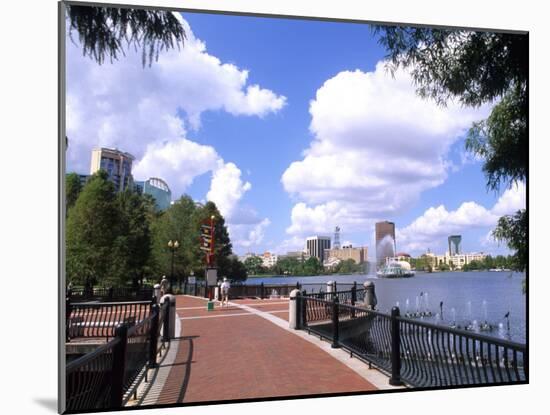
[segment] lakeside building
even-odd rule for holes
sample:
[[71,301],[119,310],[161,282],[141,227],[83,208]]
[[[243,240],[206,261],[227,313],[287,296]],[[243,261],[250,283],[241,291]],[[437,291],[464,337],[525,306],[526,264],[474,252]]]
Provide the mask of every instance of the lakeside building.
[[387,265],[393,262],[405,262],[410,263],[411,261],[411,255],[410,255],[406,253],[398,253],[393,257],[387,257],[385,260],[386,265]]
[[119,192],[123,191],[128,188],[133,189],[133,178],[131,172],[134,156],[126,152],[111,148],[105,148],[94,148],[92,151],[90,174],[93,174],[100,170],[106,171],[110,180],[114,183],[116,191]]
[[462,269],[464,266],[469,264],[473,261],[479,262],[484,261],[487,256],[488,255],[482,252],[474,253],[467,253],[449,255],[449,251],[442,255],[437,255],[433,253],[428,250],[428,251],[420,256],[420,258],[425,259],[427,264],[433,268],[431,269],[439,269],[442,265],[446,265],[452,268],[457,269]]
[[431,267],[431,269],[435,269],[438,268],[438,259],[437,255],[429,251],[421,255],[421,258],[426,260],[427,265]]
[[461,239],[462,239],[461,235],[452,235],[448,237],[448,246],[449,248],[448,252],[450,256],[461,254],[460,249]]
[[354,247],[351,245],[340,248],[326,249],[324,255],[325,259],[325,263],[334,262],[335,259],[342,261],[349,259],[353,259],[356,264],[361,264],[367,262],[367,247]]
[[310,257],[309,256],[305,251],[289,251],[285,254],[282,254],[277,256],[277,260],[280,260],[288,258],[292,258],[296,259],[301,262],[306,260]]
[[278,258],[279,258],[277,254],[272,253],[265,251],[261,257],[262,261],[262,265],[267,268],[270,268],[276,265]]
[[488,255],[480,251],[480,253],[472,253],[451,255],[447,254],[437,256],[438,265],[445,264],[453,267],[456,269],[461,269],[465,265],[469,264],[473,261],[483,261]]
[[334,257],[328,257],[323,263],[323,267],[326,269],[330,269],[335,267],[342,262],[342,260],[338,258]]
[[163,179],[153,177],[145,181],[135,181],[135,188],[138,193],[151,195],[155,201],[155,207],[157,211],[162,211],[166,210],[170,207],[171,203],[171,191],[167,183]]
[[376,261],[378,265],[383,265],[388,257],[394,257],[396,252],[395,229],[395,223],[387,221],[384,221],[375,223],[375,231],[376,253]]
[[306,251],[308,256],[317,258],[322,265],[325,259],[325,250],[330,249],[331,247],[331,238],[327,236],[320,236],[311,236],[306,239]]

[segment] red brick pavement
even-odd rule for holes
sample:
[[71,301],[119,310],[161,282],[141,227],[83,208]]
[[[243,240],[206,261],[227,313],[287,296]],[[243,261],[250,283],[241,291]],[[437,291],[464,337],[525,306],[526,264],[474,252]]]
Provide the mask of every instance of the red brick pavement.
[[[204,306],[204,308],[178,310],[179,317],[194,317],[217,316],[212,318],[182,319],[182,338],[173,341],[179,342],[179,351],[157,403],[163,404],[241,399],[376,390],[374,386],[345,365],[309,342],[256,315],[249,315],[221,317],[225,315],[247,313],[235,307],[222,308],[207,312],[205,300],[183,296],[177,296],[177,308]],[[265,311],[285,309],[285,304],[269,304],[279,300],[238,300],[237,302]],[[279,317],[288,318],[288,313],[275,313]]]

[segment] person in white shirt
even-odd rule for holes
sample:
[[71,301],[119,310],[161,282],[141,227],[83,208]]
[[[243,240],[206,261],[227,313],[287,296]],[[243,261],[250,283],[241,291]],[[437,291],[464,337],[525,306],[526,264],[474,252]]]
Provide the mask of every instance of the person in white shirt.
[[160,284],[160,295],[161,297],[168,293],[168,289],[169,283],[166,277],[167,276],[163,276],[161,281]]
[[226,277],[224,277],[221,286],[220,286],[222,298],[222,308],[224,305],[228,306],[228,297],[230,286],[230,284]]

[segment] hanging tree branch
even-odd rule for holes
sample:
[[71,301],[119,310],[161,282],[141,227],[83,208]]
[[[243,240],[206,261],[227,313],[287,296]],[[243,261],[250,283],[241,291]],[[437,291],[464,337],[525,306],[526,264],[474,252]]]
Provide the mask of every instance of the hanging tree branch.
[[125,53],[124,47],[142,48],[142,65],[152,65],[153,58],[157,61],[160,51],[171,48],[183,46],[186,35],[182,24],[172,12],[120,8],[67,5],[67,11],[69,23],[69,37],[73,40],[72,33],[76,31],[85,56],[89,57],[102,64],[107,56],[112,62]]

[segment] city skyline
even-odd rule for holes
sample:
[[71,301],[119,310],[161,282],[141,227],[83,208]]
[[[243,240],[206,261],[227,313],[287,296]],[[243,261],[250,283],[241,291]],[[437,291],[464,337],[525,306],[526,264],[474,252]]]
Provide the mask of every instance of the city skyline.
[[[480,162],[464,152],[464,134],[471,122],[486,117],[489,108],[471,109],[450,105],[446,110],[417,97],[407,74],[398,72],[395,81],[384,71],[384,54],[367,25],[347,25],[331,22],[295,22],[287,20],[185,13],[188,40],[183,50],[164,53],[152,67],[141,67],[139,54],[129,51],[127,58],[100,66],[80,54],[79,46],[68,42],[67,128],[70,143],[67,153],[68,171],[83,172],[92,146],[116,147],[135,155],[135,177],[160,177],[170,185],[173,200],[186,193],[198,201],[213,200],[227,220],[235,254],[241,254],[250,250],[283,253],[301,248],[306,237],[313,234],[331,234],[336,224],[342,227],[341,243],[374,248],[374,223],[383,219],[396,223],[397,250],[417,255],[428,250],[443,252],[448,234],[463,234],[463,245],[474,251],[509,253],[505,246],[498,246],[488,237],[500,215],[514,212],[525,205],[525,186],[487,194]],[[234,43],[219,38],[219,29],[233,33]],[[276,66],[267,54],[275,51],[284,57]],[[339,55],[327,57],[325,47],[339,47]],[[211,82],[216,93],[198,86]],[[104,81],[100,88],[93,81],[99,75]],[[358,98],[352,94],[355,90],[365,92]],[[294,30],[300,35],[287,42]]]

